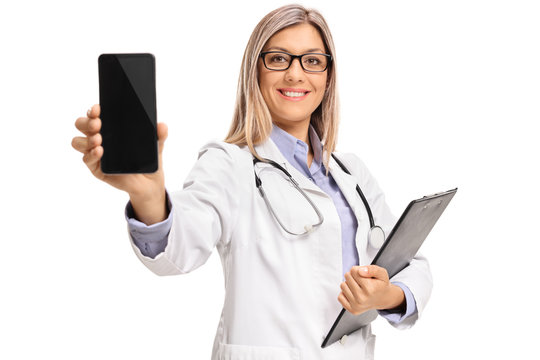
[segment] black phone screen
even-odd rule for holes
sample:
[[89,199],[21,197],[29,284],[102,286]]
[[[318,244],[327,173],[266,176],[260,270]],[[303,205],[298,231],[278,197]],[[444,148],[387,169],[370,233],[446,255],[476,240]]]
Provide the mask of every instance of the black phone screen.
[[155,80],[155,57],[151,54],[101,54],[98,59],[99,75],[99,85],[102,126],[100,132],[102,136],[103,156],[101,160],[101,168],[104,173],[150,173],[158,170],[157,124]]

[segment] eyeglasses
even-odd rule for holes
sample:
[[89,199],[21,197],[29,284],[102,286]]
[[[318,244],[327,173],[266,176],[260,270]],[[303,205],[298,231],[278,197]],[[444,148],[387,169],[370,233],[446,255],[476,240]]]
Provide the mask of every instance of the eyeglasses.
[[302,69],[307,72],[324,72],[328,67],[332,59],[331,55],[319,53],[308,53],[300,55],[293,55],[285,52],[275,51],[271,51],[267,52],[262,52],[259,56],[263,59],[263,63],[267,69],[275,71],[283,71],[288,69],[291,65],[294,59],[298,57]]

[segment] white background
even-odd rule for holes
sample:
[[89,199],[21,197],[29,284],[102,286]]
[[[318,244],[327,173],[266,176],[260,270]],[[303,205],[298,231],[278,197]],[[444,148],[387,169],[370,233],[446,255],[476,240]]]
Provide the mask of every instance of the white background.
[[[141,265],[130,248],[123,211],[128,196],[93,178],[70,143],[77,132],[73,122],[98,100],[97,57],[106,52],[153,52],[157,60],[158,119],[170,125],[164,158],[167,188],[177,191],[194,163],[198,149],[210,139],[224,139],[231,120],[242,54],[252,30],[263,15],[286,2],[278,1],[153,2],[108,0],[84,3],[73,1],[23,1],[0,5],[1,62],[0,71],[1,158],[2,168],[1,202],[0,321],[0,358],[5,359],[149,359],[209,359],[224,294],[220,261],[216,251],[205,266],[186,276],[157,277]],[[324,0],[301,2],[322,12],[331,27],[336,45],[342,120],[338,150],[355,152],[364,160],[385,191],[391,208],[398,216],[410,199],[459,186],[459,191],[426,242],[423,251],[430,260],[435,281],[434,292],[421,320],[410,331],[396,331],[383,320],[376,320],[377,359],[414,359],[495,358],[538,359],[538,272],[539,160],[538,129],[532,124],[540,119],[540,10],[536,1],[362,1],[351,3]]]

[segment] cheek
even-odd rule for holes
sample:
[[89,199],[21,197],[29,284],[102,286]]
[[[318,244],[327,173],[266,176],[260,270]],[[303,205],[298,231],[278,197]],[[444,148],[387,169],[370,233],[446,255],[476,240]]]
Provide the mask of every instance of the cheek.
[[261,73],[259,79],[259,87],[263,96],[268,103],[269,98],[267,97],[272,96],[272,95],[274,91],[274,85],[278,80],[275,75],[277,74],[269,73]]
[[318,89],[317,93],[317,97],[319,101],[322,101],[326,92],[327,86],[326,76],[323,80],[322,78],[321,80],[317,85],[317,89]]
[[328,79],[327,73],[323,73],[312,78],[311,80],[311,84],[314,89],[316,89],[317,97],[323,97],[326,91]]
[[327,73],[326,76],[323,77],[323,79],[321,79],[321,84],[320,84],[322,92],[325,93],[328,86],[329,79]]
[[258,69],[258,80],[257,80],[260,92],[262,93],[263,97],[266,102],[266,96],[267,78],[266,74],[260,63],[259,62]]
[[259,69],[258,78],[258,84],[261,91],[262,92],[264,92],[264,90],[267,86],[267,77],[265,76],[266,74],[260,70]]

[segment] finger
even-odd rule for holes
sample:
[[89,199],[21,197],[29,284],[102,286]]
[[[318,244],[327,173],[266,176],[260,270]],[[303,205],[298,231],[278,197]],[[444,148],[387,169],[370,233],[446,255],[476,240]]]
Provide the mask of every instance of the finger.
[[97,146],[100,146],[102,142],[102,138],[100,133],[98,133],[91,136],[85,137],[74,137],[72,141],[72,144],[73,148],[80,152],[85,153],[94,148]]
[[352,275],[359,287],[361,289],[359,293],[363,296],[359,302],[361,303],[367,301],[372,291],[373,287],[373,282],[378,280],[371,278],[366,278],[361,276],[354,272],[353,271]]
[[357,302],[357,301],[354,295],[346,282],[342,282],[340,285],[340,288],[347,299],[349,303],[353,303]]
[[387,270],[383,268],[376,265],[370,265],[366,266],[362,266],[356,267],[353,270],[356,274],[362,277],[367,278],[374,278],[385,281],[388,281],[388,275]]
[[83,157],[83,161],[87,166],[92,173],[97,177],[102,177],[102,174],[100,168],[100,160],[103,154],[103,147],[99,146],[97,146],[91,150],[86,153]]
[[352,308],[349,301],[347,299],[343,292],[341,292],[338,297],[338,300],[341,304],[347,311],[352,312]]
[[87,117],[92,119],[94,118],[98,118],[100,115],[100,110],[101,112],[100,105],[98,104],[96,104],[90,107],[90,108],[87,112]]
[[351,273],[362,277],[371,278],[371,276],[369,266],[355,266],[351,269]]
[[360,285],[356,280],[351,273],[352,272],[347,272],[345,275],[345,281],[352,294],[357,302],[361,302],[361,299],[362,289]]
[[91,119],[87,117],[80,117],[76,120],[75,124],[76,128],[84,134],[88,136],[88,135],[92,135],[100,131],[101,125],[101,120],[98,118],[93,118]]
[[86,153],[88,150],[88,138],[86,137],[74,137],[71,144],[74,149],[82,153]]

